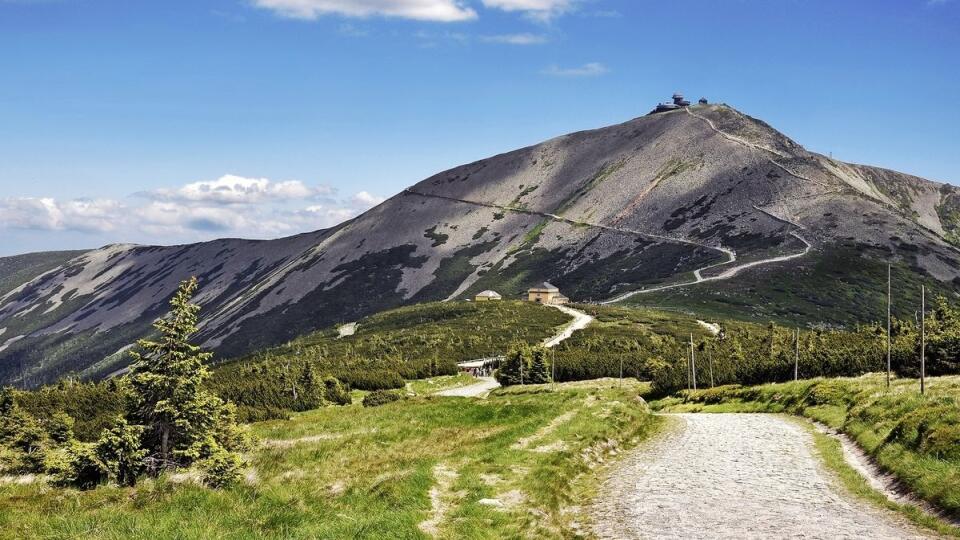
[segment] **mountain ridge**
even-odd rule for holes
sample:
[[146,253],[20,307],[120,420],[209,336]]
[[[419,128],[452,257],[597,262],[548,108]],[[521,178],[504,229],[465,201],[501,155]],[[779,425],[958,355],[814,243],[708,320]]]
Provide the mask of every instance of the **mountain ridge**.
[[[960,275],[960,253],[953,244],[960,222],[960,193],[953,186],[870,166],[847,164],[809,151],[766,124],[724,105],[696,105],[690,108],[640,117],[612,126],[576,132],[440,172],[406,189],[358,217],[328,229],[270,241],[227,239],[173,247],[113,245],[90,251],[36,275],[0,297],[0,382],[34,385],[71,372],[98,378],[125,365],[118,351],[146,333],[178,280],[195,274],[201,280],[201,341],[224,356],[235,356],[333,324],[407,303],[462,298],[488,288],[513,297],[537,281],[551,280],[577,301],[604,301],[663,285],[688,293],[694,278],[701,291],[721,279],[760,287],[777,264],[802,268],[849,244],[862,257],[893,260],[952,291]],[[739,265],[749,265],[730,276],[720,277]]]

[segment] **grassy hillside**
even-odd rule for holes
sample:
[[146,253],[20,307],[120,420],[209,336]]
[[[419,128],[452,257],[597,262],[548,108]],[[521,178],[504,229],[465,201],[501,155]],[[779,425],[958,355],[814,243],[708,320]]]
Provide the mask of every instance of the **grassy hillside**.
[[895,379],[890,390],[886,389],[884,375],[875,374],[858,378],[810,380],[752,387],[728,386],[698,391],[683,391],[676,396],[653,403],[655,407],[672,412],[689,411],[720,412],[745,411],[785,412],[804,416],[818,421],[849,435],[884,468],[894,474],[916,494],[946,511],[955,518],[960,517],[960,377],[938,377],[928,379],[927,395],[919,395],[919,381],[912,379]]
[[26,282],[84,253],[84,251],[55,251],[53,252],[43,252],[26,254],[0,258],[0,297]]
[[91,492],[53,491],[39,484],[18,484],[0,479],[0,538],[381,538],[427,538],[430,531],[451,538],[571,537],[577,516],[570,511],[591,494],[596,476],[590,473],[616,450],[632,446],[654,431],[660,422],[638,398],[639,384],[617,389],[613,380],[548,387],[529,387],[496,393],[486,400],[454,398],[415,398],[375,408],[328,408],[297,415],[292,419],[254,424],[251,430],[261,443],[248,457],[250,466],[244,484],[219,492],[194,485],[189,474],[145,482],[135,488],[102,487]]
[[[627,301],[628,305],[653,309],[671,309],[697,313],[703,317],[730,318],[761,322],[770,321],[813,327],[848,327],[884,320],[886,313],[887,264],[883,261],[891,256],[889,252],[858,244],[836,244],[785,265],[757,268],[731,279],[635,296]],[[916,251],[906,251],[904,260],[897,259],[892,269],[893,294],[895,299],[893,311],[896,316],[907,317],[919,309],[921,284],[925,284],[929,295],[955,296],[956,284],[942,282],[927,276],[917,259],[923,256]]]

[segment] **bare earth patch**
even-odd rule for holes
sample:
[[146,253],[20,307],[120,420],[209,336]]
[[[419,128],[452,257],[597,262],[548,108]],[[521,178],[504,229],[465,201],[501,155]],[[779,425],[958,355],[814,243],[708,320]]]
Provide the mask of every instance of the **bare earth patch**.
[[577,411],[569,411],[556,417],[548,424],[540,429],[532,435],[528,437],[524,437],[519,440],[511,447],[519,450],[528,449],[530,445],[551,434],[561,425],[571,420],[575,415]]
[[430,490],[429,494],[431,505],[430,517],[419,524],[420,530],[432,537],[438,537],[440,526],[449,510],[449,500],[452,496],[452,486],[458,477],[458,473],[447,465],[442,463],[434,466],[433,473],[437,483]]

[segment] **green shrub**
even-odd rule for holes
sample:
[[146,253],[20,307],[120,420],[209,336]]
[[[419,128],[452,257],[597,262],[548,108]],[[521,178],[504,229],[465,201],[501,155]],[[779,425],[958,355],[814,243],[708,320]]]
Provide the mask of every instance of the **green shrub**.
[[37,420],[14,404],[8,408],[8,412],[0,418],[0,446],[6,447],[7,451],[4,455],[2,466],[4,470],[16,473],[40,473],[44,471],[44,463],[45,453],[49,444],[49,440],[45,431]]
[[375,407],[380,406],[400,400],[401,398],[400,394],[396,392],[378,390],[370,393],[365,396],[362,402],[364,407]]
[[119,417],[112,428],[105,430],[94,447],[94,452],[97,460],[106,472],[109,479],[118,485],[125,486],[135,486],[138,477],[145,472],[146,468],[144,460],[148,455],[148,451],[143,445],[144,426],[130,425],[123,417]]
[[405,387],[405,382],[402,376],[396,371],[380,369],[367,370],[361,369],[356,370],[342,371],[336,372],[336,378],[345,383],[354,389],[371,391],[380,390],[398,389]]
[[45,467],[53,485],[60,487],[74,487],[85,490],[94,488],[108,480],[108,472],[97,457],[94,443],[87,443],[71,440],[68,444],[48,454]]
[[325,393],[324,397],[327,401],[336,405],[348,405],[352,404],[352,398],[350,388],[341,383],[339,380],[333,377],[328,377],[324,379]]
[[204,485],[216,489],[222,488],[234,484],[239,480],[241,471],[242,463],[240,456],[235,453],[220,450],[215,452],[210,456],[200,462],[199,465],[202,472],[202,481]]
[[75,420],[67,414],[61,411],[56,411],[47,420],[43,422],[46,431],[53,442],[62,444],[74,438],[73,428],[75,424]]

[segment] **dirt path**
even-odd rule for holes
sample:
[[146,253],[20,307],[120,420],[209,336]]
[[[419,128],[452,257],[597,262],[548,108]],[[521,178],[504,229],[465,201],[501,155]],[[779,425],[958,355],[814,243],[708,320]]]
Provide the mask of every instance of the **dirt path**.
[[[702,271],[719,265],[713,265],[699,269],[694,272],[694,280],[690,281],[637,290],[626,293],[599,303],[603,305],[617,303],[638,295],[694,285],[706,282],[725,280],[732,278],[744,270],[758,266],[788,261],[802,257],[808,254],[812,247],[810,243],[796,232],[791,232],[790,235],[801,241],[806,246],[802,251],[791,254],[763,259],[734,266],[717,275],[705,277],[701,276]],[[736,255],[731,251],[732,260],[722,264],[728,264],[736,261]],[[768,211],[760,210],[768,215]],[[776,218],[785,221],[781,218]]]
[[544,341],[544,346],[548,348],[554,347],[572,336],[575,331],[585,329],[595,318],[581,311],[564,306],[553,305],[549,307],[555,308],[572,317],[574,319],[569,323],[556,335]]
[[623,461],[604,484],[591,509],[595,534],[603,538],[930,538],[897,515],[874,507],[845,493],[830,473],[824,469],[814,452],[812,435],[796,422],[782,416],[759,414],[671,414],[676,425],[667,435],[640,448]]
[[477,383],[469,385],[446,390],[438,392],[434,395],[453,397],[482,397],[486,395],[494,389],[501,386],[493,377],[479,377]]

